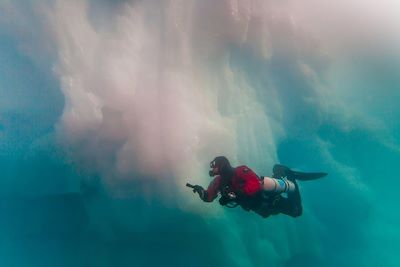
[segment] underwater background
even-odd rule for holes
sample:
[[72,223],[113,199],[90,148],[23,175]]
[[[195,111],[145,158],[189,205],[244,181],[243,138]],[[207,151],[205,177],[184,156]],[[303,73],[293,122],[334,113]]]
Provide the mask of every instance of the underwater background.
[[[0,266],[258,266],[281,267],[306,266],[399,266],[400,232],[398,165],[400,161],[400,15],[400,4],[393,0],[376,1],[258,0],[124,0],[22,1],[0,0]],[[328,176],[319,180],[300,183],[304,212],[298,219],[279,214],[265,219],[241,209],[227,209],[215,203],[204,203],[185,186],[186,182],[208,186],[208,163],[217,155],[226,155],[234,165],[247,165],[260,175],[271,175],[272,165],[278,162],[299,170],[329,172]]]

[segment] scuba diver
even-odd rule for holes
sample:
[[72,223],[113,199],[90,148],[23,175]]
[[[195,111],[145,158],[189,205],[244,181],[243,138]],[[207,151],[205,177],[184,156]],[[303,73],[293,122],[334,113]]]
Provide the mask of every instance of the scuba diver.
[[277,164],[273,166],[273,177],[259,176],[247,166],[232,167],[228,159],[223,156],[219,156],[210,162],[210,168],[209,175],[214,178],[206,189],[199,185],[192,185],[188,183],[185,185],[192,188],[194,193],[198,193],[199,197],[205,202],[211,202],[215,200],[219,194],[221,195],[219,202],[221,205],[232,208],[240,205],[244,210],[248,211],[252,210],[264,218],[281,213],[294,217],[299,217],[302,213],[302,208],[300,192],[296,180],[314,180],[328,175],[322,172],[314,173],[307,173],[294,171],[285,166]]

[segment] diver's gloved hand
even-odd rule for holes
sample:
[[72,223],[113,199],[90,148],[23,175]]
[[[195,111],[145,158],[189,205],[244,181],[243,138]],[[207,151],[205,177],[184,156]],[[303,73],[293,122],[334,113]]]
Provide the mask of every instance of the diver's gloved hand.
[[228,198],[224,196],[225,197],[221,197],[219,200],[219,204],[223,206],[227,205],[230,201],[229,198]]
[[206,193],[205,195],[205,191],[203,187],[199,185],[195,185],[193,188],[193,191],[194,193],[198,193],[200,198],[204,200]]
[[202,186],[198,185],[194,185],[193,187],[193,191],[194,193],[198,193],[205,190],[204,189]]
[[224,206],[233,201],[237,200],[237,196],[235,192],[230,192],[228,193],[223,195],[219,200],[220,205]]

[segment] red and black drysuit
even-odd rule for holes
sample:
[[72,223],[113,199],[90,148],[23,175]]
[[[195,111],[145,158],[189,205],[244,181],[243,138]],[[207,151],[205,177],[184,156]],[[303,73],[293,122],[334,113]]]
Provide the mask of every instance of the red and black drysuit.
[[296,191],[286,198],[279,195],[268,195],[262,188],[262,179],[259,178],[256,173],[246,166],[240,166],[231,169],[233,170],[231,177],[224,177],[220,175],[216,176],[210,184],[201,199],[206,202],[211,202],[216,199],[219,193],[221,194],[220,203],[222,205],[226,205],[230,200],[227,194],[232,191],[237,197],[233,200],[246,210],[252,210],[254,211],[263,217],[267,217],[272,214],[283,213],[295,217],[301,215],[302,211],[300,195],[297,189],[297,185],[295,181]]

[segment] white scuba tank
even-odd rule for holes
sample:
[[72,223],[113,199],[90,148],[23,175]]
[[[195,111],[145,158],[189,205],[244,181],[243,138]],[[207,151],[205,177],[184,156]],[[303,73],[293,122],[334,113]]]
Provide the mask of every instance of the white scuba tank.
[[278,193],[276,194],[285,193],[291,193],[295,191],[295,187],[294,183],[286,179],[277,179],[269,177],[264,176],[262,180],[261,179],[261,183],[263,190],[269,193]]

